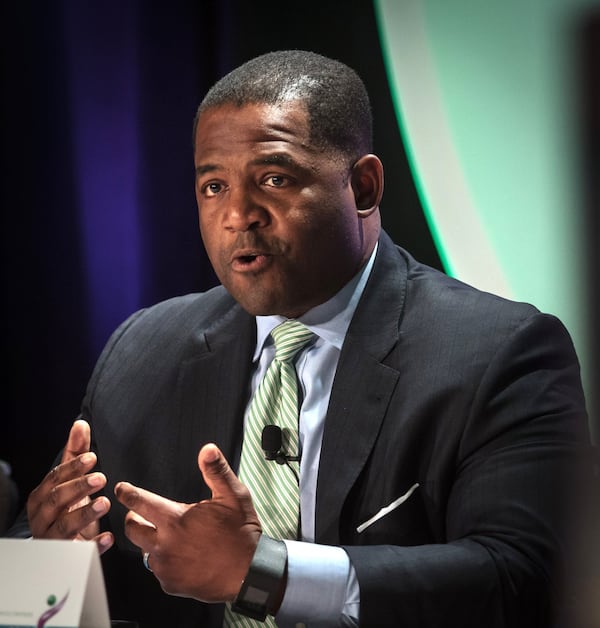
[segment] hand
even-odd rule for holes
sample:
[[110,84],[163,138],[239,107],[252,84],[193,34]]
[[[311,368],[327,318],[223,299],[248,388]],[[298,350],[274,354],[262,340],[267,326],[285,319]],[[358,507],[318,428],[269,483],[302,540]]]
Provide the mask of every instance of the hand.
[[31,531],[34,538],[90,540],[96,541],[100,554],[111,547],[114,541],[113,535],[108,532],[100,534],[98,520],[110,509],[110,501],[105,497],[99,497],[93,500],[89,497],[106,486],[106,477],[101,473],[89,473],[97,461],[96,455],[90,451],[90,426],[84,419],[73,422],[60,464],[50,471],[39,486],[32,491],[27,502],[27,511]]
[[205,481],[212,492],[212,498],[195,504],[185,504],[172,501],[125,482],[118,483],[115,488],[116,497],[130,510],[125,519],[125,531],[128,538],[145,552],[150,552],[149,565],[166,593],[193,598],[206,602],[232,601],[238,593],[249,566],[261,533],[261,527],[248,490],[238,479],[215,444],[208,444],[201,449],[198,456],[198,465]]

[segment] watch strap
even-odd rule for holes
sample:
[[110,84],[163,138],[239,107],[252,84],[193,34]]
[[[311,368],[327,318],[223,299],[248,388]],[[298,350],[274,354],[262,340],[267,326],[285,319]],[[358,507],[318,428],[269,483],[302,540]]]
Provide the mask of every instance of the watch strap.
[[266,618],[267,614],[274,614],[275,610],[274,606],[279,596],[287,565],[287,547],[283,541],[276,540],[262,534],[260,538],[245,578],[238,594],[231,607],[234,612],[262,621]]

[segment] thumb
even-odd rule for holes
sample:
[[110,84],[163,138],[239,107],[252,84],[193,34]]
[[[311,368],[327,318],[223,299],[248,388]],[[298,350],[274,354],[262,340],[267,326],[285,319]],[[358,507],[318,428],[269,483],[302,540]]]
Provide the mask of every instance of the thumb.
[[214,443],[210,443],[203,446],[200,450],[198,456],[198,465],[204,480],[207,485],[211,490],[213,499],[218,498],[227,500],[227,498],[240,498],[240,492],[244,490],[244,487],[231,468],[226,459],[218,447]]
[[73,424],[70,430],[68,439],[64,451],[63,450],[62,462],[65,462],[74,458],[80,454],[90,450],[91,432],[89,424],[84,419],[77,419]]

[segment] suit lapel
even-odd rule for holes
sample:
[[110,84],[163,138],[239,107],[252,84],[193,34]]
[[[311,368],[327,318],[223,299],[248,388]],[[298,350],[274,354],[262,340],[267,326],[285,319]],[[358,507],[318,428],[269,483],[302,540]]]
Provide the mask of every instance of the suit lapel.
[[[181,424],[185,426],[191,445],[197,453],[198,446],[212,441],[219,446],[233,468],[237,468],[243,433],[243,415],[247,397],[252,357],[255,345],[255,320],[236,305],[199,339],[199,352],[180,366],[179,393]],[[206,494],[202,498],[210,497],[205,486]]]
[[383,361],[399,340],[399,326],[404,305],[406,285],[406,262],[386,235],[382,234],[374,267],[347,334],[342,350],[333,386],[325,424],[318,477],[316,509],[316,541],[322,543],[339,544],[339,519],[344,502],[371,452],[399,376],[397,371],[385,365]]

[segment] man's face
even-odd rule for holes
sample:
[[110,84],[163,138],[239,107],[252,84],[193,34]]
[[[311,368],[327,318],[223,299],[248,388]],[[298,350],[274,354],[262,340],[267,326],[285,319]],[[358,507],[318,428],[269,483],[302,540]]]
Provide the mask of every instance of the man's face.
[[310,143],[307,113],[301,103],[294,101],[280,105],[251,104],[240,107],[229,105],[209,109],[199,118],[195,140],[196,193],[202,238],[210,260],[221,283],[248,312],[254,315],[280,314],[292,318],[329,299],[356,273],[370,252],[371,245],[365,242],[349,174],[351,165],[318,150]]

